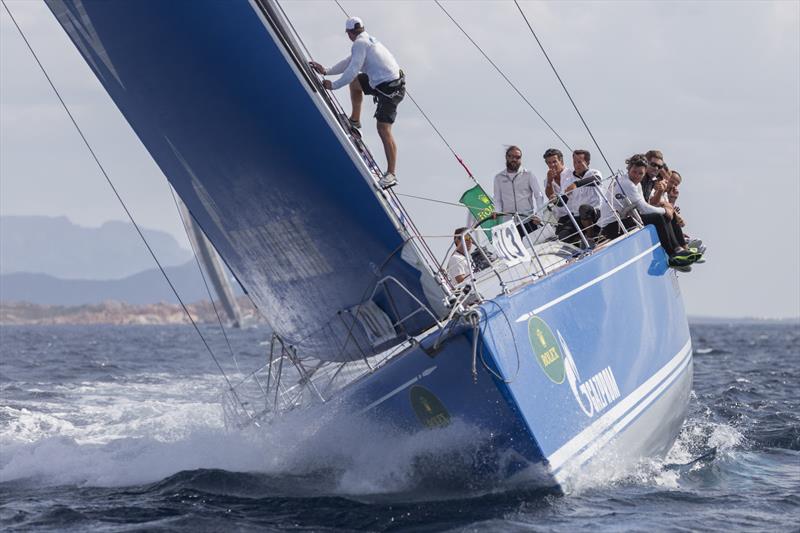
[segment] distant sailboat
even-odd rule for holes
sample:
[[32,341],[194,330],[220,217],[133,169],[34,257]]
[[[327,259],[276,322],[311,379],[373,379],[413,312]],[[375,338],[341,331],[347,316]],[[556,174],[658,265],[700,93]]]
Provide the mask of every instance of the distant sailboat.
[[191,242],[193,250],[205,274],[206,278],[210,280],[225,315],[231,327],[238,328],[242,326],[242,321],[240,309],[221,261],[217,253],[200,228],[193,220],[188,210],[183,202],[177,199],[179,213],[183,222],[187,235]]
[[449,280],[395,194],[376,188],[377,168],[362,141],[351,133],[331,95],[322,89],[278,4],[275,0],[166,2],[47,0],[47,4],[189,209],[190,213],[275,329],[270,359],[254,380],[265,396],[260,410],[235,409],[252,421],[312,402],[323,405],[335,398],[357,416],[377,419],[412,433],[462,420],[491,437],[475,476],[490,472],[504,478],[536,470],[538,482],[564,487],[574,472],[609,448],[620,462],[667,452],[685,419],[692,382],[692,352],[687,321],[676,277],[652,227],[638,228],[607,245],[581,249],[516,233],[515,220],[491,228],[492,244],[478,248],[486,264],[469,275],[469,291]]

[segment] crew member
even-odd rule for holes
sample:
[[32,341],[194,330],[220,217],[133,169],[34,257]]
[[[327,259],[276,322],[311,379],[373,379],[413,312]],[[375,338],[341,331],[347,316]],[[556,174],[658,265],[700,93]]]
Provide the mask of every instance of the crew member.
[[[602,179],[602,175],[598,170],[589,168],[591,155],[588,150],[579,149],[574,151],[572,156],[573,162],[572,174],[569,180],[569,184],[564,189],[564,193],[568,196],[567,207],[572,214],[575,221],[578,225],[583,226],[581,218],[581,209],[584,205],[592,208],[596,212],[600,209],[601,197],[598,189]],[[581,245],[582,241],[577,229],[568,215],[560,219],[556,234],[559,239],[574,245]],[[592,213],[587,208],[584,213]]]
[[495,176],[494,181],[493,199],[496,213],[501,214],[517,213],[524,222],[518,229],[521,236],[525,237],[525,232],[531,233],[539,227],[541,220],[534,214],[544,206],[545,201],[539,180],[532,172],[522,166],[522,152],[518,146],[509,146],[506,151],[506,168]]
[[392,126],[397,116],[397,107],[405,95],[405,81],[403,73],[394,57],[382,43],[366,32],[362,20],[357,17],[350,17],[346,22],[346,34],[353,43],[350,56],[327,69],[317,62],[311,61],[310,66],[317,72],[323,75],[343,74],[336,81],[324,80],[322,85],[329,90],[335,90],[349,84],[352,107],[352,112],[349,118],[352,127],[360,128],[361,106],[364,94],[372,96],[377,104],[375,115],[377,122],[377,130],[383,144],[387,162],[387,170],[379,181],[381,187],[388,188],[397,184],[396,173],[397,147],[392,132]]
[[469,276],[471,271],[469,259],[467,257],[472,246],[472,241],[466,227],[462,227],[455,230],[454,235],[455,250],[448,262],[446,270],[450,278],[457,284],[461,284]]
[[557,222],[555,233],[560,240],[568,240],[578,233],[571,221],[565,195],[567,189],[575,179],[573,169],[565,167],[562,152],[555,148],[550,148],[542,155],[548,170],[545,185],[545,195],[554,203],[552,210]]
[[[678,240],[674,233],[670,222],[674,215],[673,206],[667,203],[660,207],[653,206],[644,200],[641,183],[645,177],[648,162],[644,155],[636,154],[626,161],[628,173],[612,182],[610,198],[620,218],[627,229],[635,228],[635,223],[631,215],[632,209],[637,210],[644,224],[651,224],[655,226],[662,246],[669,256],[669,266],[685,269],[690,269],[689,265],[703,256],[698,252],[684,247]],[[614,239],[623,234],[612,208],[606,204],[602,204],[599,223],[602,228],[601,232],[607,239]]]

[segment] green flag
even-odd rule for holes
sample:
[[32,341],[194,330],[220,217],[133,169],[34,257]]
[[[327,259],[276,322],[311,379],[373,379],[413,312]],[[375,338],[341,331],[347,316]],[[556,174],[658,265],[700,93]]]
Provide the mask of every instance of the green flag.
[[501,220],[490,218],[494,210],[493,202],[479,184],[464,192],[459,200],[459,202],[466,206],[476,221],[483,221],[480,225],[485,231],[487,237],[491,242],[491,228],[501,222]]

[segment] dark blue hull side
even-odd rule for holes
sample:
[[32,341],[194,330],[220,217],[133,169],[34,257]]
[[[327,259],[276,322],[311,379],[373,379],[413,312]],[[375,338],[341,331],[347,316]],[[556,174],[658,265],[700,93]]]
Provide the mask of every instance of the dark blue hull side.
[[466,326],[452,334],[436,352],[431,351],[439,332],[348,389],[348,398],[364,413],[412,431],[439,426],[458,418],[475,427],[481,435],[492,435],[489,444],[497,457],[482,466],[500,468],[503,478],[533,464],[539,483],[565,484],[575,468],[623,441],[625,455],[631,459],[664,453],[672,446],[685,417],[692,382],[691,349],[688,325],[674,272],[667,268],[666,257],[652,228],[646,228],[536,283],[483,304],[477,356],[477,380],[473,382],[472,371],[474,329]]

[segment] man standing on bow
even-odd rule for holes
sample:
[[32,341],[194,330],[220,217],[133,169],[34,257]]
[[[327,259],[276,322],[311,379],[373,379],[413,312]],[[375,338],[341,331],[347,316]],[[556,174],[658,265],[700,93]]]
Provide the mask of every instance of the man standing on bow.
[[353,44],[349,56],[328,69],[313,61],[309,64],[315,71],[323,75],[343,74],[336,81],[324,80],[322,85],[330,91],[349,85],[352,107],[352,112],[349,118],[352,127],[360,128],[361,106],[364,94],[371,95],[378,105],[374,116],[377,120],[377,130],[383,144],[387,161],[387,169],[378,184],[385,189],[397,184],[396,173],[397,148],[392,132],[392,125],[395,120],[398,106],[405,96],[405,81],[403,73],[394,57],[378,40],[366,33],[363,23],[359,17],[350,17],[346,22],[346,33]]
[[506,151],[506,168],[495,176],[493,192],[495,211],[500,214],[517,213],[524,222],[522,226],[518,226],[519,234],[524,237],[525,232],[532,233],[541,224],[541,220],[535,214],[545,205],[545,198],[538,179],[531,171],[522,167],[522,153],[520,148],[516,146],[509,146]]

